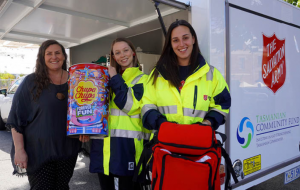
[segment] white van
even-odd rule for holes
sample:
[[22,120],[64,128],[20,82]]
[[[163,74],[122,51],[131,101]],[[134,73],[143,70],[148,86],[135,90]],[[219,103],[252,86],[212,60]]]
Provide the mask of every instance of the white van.
[[23,80],[24,80],[25,76],[18,78],[8,89],[1,89],[0,92],[0,130],[4,130],[5,128],[5,124],[7,120],[11,107],[14,94]]

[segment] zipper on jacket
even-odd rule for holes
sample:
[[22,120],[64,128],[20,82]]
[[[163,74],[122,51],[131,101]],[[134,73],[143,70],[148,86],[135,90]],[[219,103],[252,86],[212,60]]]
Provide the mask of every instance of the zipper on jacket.
[[194,106],[193,114],[194,114],[197,102],[197,85],[195,85],[194,93],[194,97],[193,108]]

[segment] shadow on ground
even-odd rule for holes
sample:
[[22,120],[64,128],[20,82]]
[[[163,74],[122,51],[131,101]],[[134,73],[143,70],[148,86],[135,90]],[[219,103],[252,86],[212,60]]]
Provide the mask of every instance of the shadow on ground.
[[1,143],[0,150],[1,150],[9,154],[10,154],[12,143],[12,136],[10,131],[5,130],[1,130],[0,132],[1,138]]

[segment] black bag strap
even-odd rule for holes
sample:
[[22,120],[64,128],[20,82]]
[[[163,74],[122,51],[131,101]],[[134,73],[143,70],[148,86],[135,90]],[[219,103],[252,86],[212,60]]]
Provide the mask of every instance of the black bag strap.
[[[153,139],[151,140],[147,143],[145,145],[138,163],[135,169],[133,177],[133,181],[144,185],[148,185],[152,183],[151,182],[149,174],[150,169],[149,167],[149,163],[152,158],[152,148],[156,143],[157,145],[157,133],[154,133]],[[140,167],[142,166],[142,170],[139,176]]]
[[226,165],[226,175],[225,186],[225,190],[231,190],[232,188],[230,184],[229,183],[231,178],[231,174],[234,180],[236,184],[237,183],[239,182],[233,169],[233,166],[230,158],[228,154],[224,148],[222,146],[221,148],[222,152],[222,156],[224,157]]
[[227,140],[227,136],[224,134],[217,131],[215,131],[215,134],[218,134],[222,139],[222,144]]
[[[143,184],[151,184],[151,182],[149,174],[149,164],[147,164],[148,162],[151,158],[152,154],[152,150],[145,147],[143,151],[142,152],[141,156],[137,165],[135,169],[133,177],[133,181],[136,182]],[[139,176],[139,173],[140,169],[142,166],[142,170]]]

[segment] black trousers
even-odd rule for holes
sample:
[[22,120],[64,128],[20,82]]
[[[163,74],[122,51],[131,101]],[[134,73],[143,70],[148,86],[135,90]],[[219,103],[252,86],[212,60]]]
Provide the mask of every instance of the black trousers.
[[69,190],[69,182],[73,174],[73,173],[77,159],[77,156],[67,160],[55,161],[49,162],[47,163],[32,175],[28,175],[28,178],[30,186],[30,190]]
[[119,190],[141,190],[139,183],[136,183],[132,181],[133,176],[118,176],[111,174],[108,176],[104,174],[100,173],[98,173],[98,176],[100,184],[101,190],[115,190],[114,179],[114,177],[117,177],[119,180],[119,185],[118,183]]

